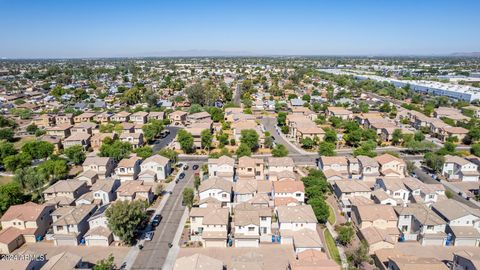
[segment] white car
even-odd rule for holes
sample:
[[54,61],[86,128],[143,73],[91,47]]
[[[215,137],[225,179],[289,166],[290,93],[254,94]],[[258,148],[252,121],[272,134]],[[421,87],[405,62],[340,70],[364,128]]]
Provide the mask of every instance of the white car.
[[147,241],[151,241],[153,238],[154,232],[152,231],[145,233],[145,235],[144,239]]

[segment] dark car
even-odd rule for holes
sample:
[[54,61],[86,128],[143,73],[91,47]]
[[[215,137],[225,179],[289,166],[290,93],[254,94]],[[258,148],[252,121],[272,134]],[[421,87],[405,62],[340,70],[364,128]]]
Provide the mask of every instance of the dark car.
[[185,178],[185,173],[182,173],[180,174],[178,179],[182,179]]
[[192,166],[193,170],[196,170],[200,167],[196,164]]
[[163,218],[162,215],[158,214],[157,216],[156,214],[152,221],[152,226],[156,227],[157,226],[158,226],[162,219]]

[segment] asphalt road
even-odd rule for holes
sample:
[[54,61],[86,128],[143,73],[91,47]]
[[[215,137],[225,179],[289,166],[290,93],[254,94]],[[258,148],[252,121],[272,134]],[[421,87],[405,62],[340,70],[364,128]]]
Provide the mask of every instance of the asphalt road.
[[177,133],[180,129],[180,127],[177,127],[169,126],[165,128],[171,132],[164,138],[158,139],[154,142],[154,143],[152,147],[153,153],[157,153],[159,150],[164,148],[170,144],[175,138]]
[[302,154],[294,147],[281,136],[277,131],[275,127],[276,125],[276,119],[273,117],[264,117],[266,116],[262,117],[261,122],[263,125],[266,131],[267,131],[275,138],[275,142],[279,144],[283,144],[288,150],[290,155],[291,154]]
[[146,241],[143,248],[139,253],[131,269],[161,269],[166,259],[169,250],[168,243],[172,242],[179,225],[182,216],[185,210],[185,206],[182,205],[182,193],[185,186],[193,187],[194,171],[192,170],[193,162],[189,164],[189,169],[185,171],[186,177],[177,183],[161,212],[163,218],[160,223],[156,228],[152,241]]
[[236,106],[240,106],[241,96],[241,89],[242,81],[239,81],[236,86],[234,93],[233,101]]
[[[418,179],[425,183],[430,184],[441,184],[440,182],[432,178],[425,170],[420,168],[416,168],[414,171]],[[461,196],[460,195],[444,185],[445,189],[450,191],[453,195],[452,199],[453,199],[469,206],[476,209],[479,207]]]

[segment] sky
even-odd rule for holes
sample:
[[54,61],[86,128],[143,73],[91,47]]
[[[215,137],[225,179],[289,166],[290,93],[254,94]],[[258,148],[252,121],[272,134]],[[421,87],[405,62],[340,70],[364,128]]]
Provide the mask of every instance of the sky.
[[282,0],[199,0],[195,1],[177,0],[157,1],[135,0],[0,0],[0,58],[72,58],[95,57],[129,57],[185,55],[373,55],[443,55],[458,52],[480,52],[480,22],[479,17],[480,1],[476,0],[332,0],[328,1]]

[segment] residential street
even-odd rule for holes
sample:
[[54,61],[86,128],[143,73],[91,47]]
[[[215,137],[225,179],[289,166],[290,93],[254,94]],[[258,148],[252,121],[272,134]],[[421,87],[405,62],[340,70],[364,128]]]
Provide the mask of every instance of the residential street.
[[289,142],[286,141],[278,132],[276,128],[276,118],[272,117],[268,117],[264,116],[260,121],[263,125],[266,131],[267,131],[275,138],[275,142],[279,144],[283,144],[288,150],[290,155],[291,154],[304,154],[301,152]]
[[139,253],[131,269],[160,269],[164,263],[169,250],[168,244],[172,242],[178,227],[185,208],[182,204],[182,192],[185,186],[193,187],[194,172],[192,168],[193,163],[189,163],[189,169],[185,171],[186,175],[184,179],[179,181],[175,187],[172,194],[167,201],[161,213],[163,218],[159,225],[155,230],[155,233],[152,241],[146,241],[143,248]]
[[157,139],[152,147],[153,153],[156,153],[161,149],[165,148],[175,139],[176,135],[181,128],[179,127],[169,126],[164,129],[166,129],[170,131],[170,132],[166,137],[161,139]]

